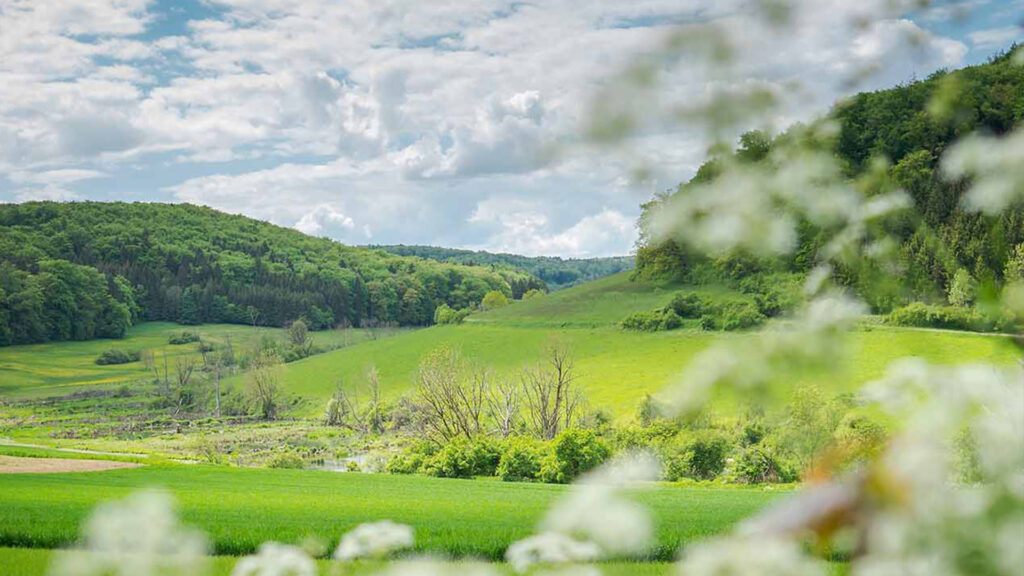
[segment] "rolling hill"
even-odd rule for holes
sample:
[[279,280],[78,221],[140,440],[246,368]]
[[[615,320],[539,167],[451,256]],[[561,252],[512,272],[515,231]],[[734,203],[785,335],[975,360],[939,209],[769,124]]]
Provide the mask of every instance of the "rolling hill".
[[71,203],[33,202],[0,206],[0,346],[51,341],[122,337],[128,327],[139,321],[173,321],[185,324],[218,323],[281,326],[301,317],[314,329],[374,323],[431,324],[435,308],[442,303],[455,308],[475,307],[488,291],[496,290],[514,298],[532,288],[543,289],[543,281],[517,269],[459,265],[348,246],[253,219],[186,204],[75,202]]

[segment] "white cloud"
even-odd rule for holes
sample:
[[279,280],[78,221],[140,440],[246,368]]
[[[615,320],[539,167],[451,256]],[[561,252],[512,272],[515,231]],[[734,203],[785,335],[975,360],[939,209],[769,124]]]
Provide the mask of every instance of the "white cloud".
[[[531,3],[391,0],[371,3],[341,3],[330,0],[217,0],[218,15],[193,20],[173,35],[142,42],[138,37],[163,17],[164,5],[146,0],[0,0],[0,169],[15,186],[14,197],[72,197],[80,180],[147,170],[169,161],[189,177],[145,196],[201,203],[352,242],[409,242],[437,243],[549,254],[625,253],[635,238],[633,219],[644,196],[617,184],[639,158],[653,168],[659,187],[668,187],[698,166],[707,147],[699,127],[655,122],[628,147],[629,157],[616,157],[575,146],[595,92],[636,56],[658,45],[677,23],[714,22],[732,33],[738,54],[736,86],[760,86],[798,96],[766,120],[777,127],[818,114],[854,88],[878,88],[962,62],[966,46],[934,35],[899,16],[905,5],[889,1],[801,0],[792,31],[781,35],[752,21],[745,0],[658,0]],[[690,62],[666,75],[665,102],[634,102],[655,112],[708,95],[712,71]],[[846,82],[866,69],[875,73],[858,86]],[[854,25],[865,14],[882,18],[871,27]]]
[[1024,28],[1019,25],[1008,26],[979,30],[969,33],[968,37],[975,48],[985,49],[1008,48],[1014,41],[1018,41],[1024,38]]
[[41,188],[33,188],[20,190],[15,196],[15,202],[44,201],[65,201],[82,200],[81,196],[75,192],[66,189],[57,185],[48,185]]
[[329,205],[325,204],[321,204],[311,211],[302,216],[294,226],[294,228],[308,235],[319,236],[324,232],[325,227],[336,226],[346,229],[352,229],[356,226],[354,220]]

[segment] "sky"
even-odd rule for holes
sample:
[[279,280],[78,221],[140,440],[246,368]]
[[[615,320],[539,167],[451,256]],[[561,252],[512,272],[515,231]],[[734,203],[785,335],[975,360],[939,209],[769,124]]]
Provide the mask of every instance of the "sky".
[[[596,96],[608,91],[632,63],[663,46],[681,26],[718,25],[736,37],[737,73],[728,82],[801,95],[764,120],[772,131],[820,115],[845,95],[925,77],[937,70],[979,63],[1024,37],[1024,0],[971,0],[924,9],[902,0],[798,0],[799,16],[785,35],[766,31],[753,14],[758,0],[618,0],[512,2],[489,0],[0,0],[0,202],[95,200],[188,202],[246,215],[351,244],[423,244],[537,255],[584,257],[628,254],[634,245],[640,203],[692,175],[707,153],[709,135],[685,122],[654,123],[616,150],[593,146],[581,136],[594,117]],[[661,94],[678,103],[699,99],[718,80],[683,59],[662,75]],[[632,177],[641,163],[647,170],[641,179]]]

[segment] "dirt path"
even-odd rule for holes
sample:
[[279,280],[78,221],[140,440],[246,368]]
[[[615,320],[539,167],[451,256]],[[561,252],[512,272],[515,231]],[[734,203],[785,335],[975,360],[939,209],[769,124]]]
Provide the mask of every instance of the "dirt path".
[[33,458],[4,456],[0,455],[0,474],[9,473],[55,473],[101,471],[106,470],[138,467],[142,464],[135,463],[99,460],[52,458]]

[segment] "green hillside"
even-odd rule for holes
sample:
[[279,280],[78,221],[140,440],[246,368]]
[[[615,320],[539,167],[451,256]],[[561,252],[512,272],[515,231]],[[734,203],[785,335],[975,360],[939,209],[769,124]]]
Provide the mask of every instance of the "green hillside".
[[[111,386],[132,383],[153,378],[153,374],[143,361],[112,365],[97,365],[95,361],[105,350],[149,351],[158,370],[162,370],[165,356],[172,372],[178,359],[198,362],[201,356],[197,342],[180,345],[169,345],[169,338],[184,331],[199,333],[206,344],[223,348],[229,341],[239,355],[263,339],[278,341],[284,339],[284,329],[277,328],[214,324],[192,327],[166,322],[146,322],[128,329],[123,339],[102,339],[80,342],[72,341],[0,347],[0,398],[43,397],[93,391]],[[313,336],[316,347],[327,349],[338,348],[360,342],[366,338],[366,331],[359,329],[320,331]]]
[[714,193],[709,187],[731,172],[754,166],[770,171],[784,164],[786,155],[797,143],[833,156],[846,180],[862,179],[858,184],[871,196],[899,189],[910,197],[910,206],[884,221],[884,228],[898,247],[884,270],[870,267],[855,268],[844,262],[833,262],[833,280],[854,291],[879,314],[918,301],[969,308],[971,298],[957,300],[949,296],[956,277],[981,293],[996,293],[1003,285],[1024,279],[1024,206],[1019,201],[997,215],[982,214],[962,202],[971,182],[943,174],[942,156],[956,141],[970,134],[1005,135],[1024,119],[1024,68],[1013,63],[1010,50],[986,63],[953,71],[938,71],[925,79],[874,92],[860,93],[838,104],[826,117],[811,124],[833,123],[838,133],[833,137],[805,139],[806,126],[798,124],[777,136],[754,130],[741,136],[735,150],[715,150],[690,180],[644,204],[640,222],[640,241],[637,252],[637,274],[650,277],[668,277],[698,282],[711,271],[721,277],[741,281],[768,270],[804,274],[818,263],[819,248],[828,242],[829,231],[805,221],[796,229],[796,244],[785,256],[756,258],[748,253],[701,255],[688,248],[685,239],[657,233],[654,222],[691,198]]
[[[696,354],[723,338],[752,338],[750,334],[712,332],[690,329],[647,333],[621,330],[616,323],[630,313],[664,304],[682,286],[630,281],[627,274],[621,274],[485,313],[471,315],[463,325],[436,326],[384,340],[372,341],[286,365],[283,383],[289,392],[320,400],[312,404],[310,415],[317,414],[340,382],[361,383],[368,368],[373,365],[379,372],[383,395],[393,399],[413,390],[419,360],[428,352],[442,346],[457,346],[466,357],[510,374],[537,360],[542,346],[553,336],[570,344],[588,398],[594,408],[601,408],[621,418],[633,416],[644,395],[657,393],[676,377]],[[1000,363],[1013,361],[1016,354],[1006,338],[990,335],[870,326],[853,334],[854,354],[847,365],[838,367],[822,384],[835,391],[850,391],[865,381],[881,376],[888,362],[911,354],[939,363],[958,363],[984,360]]]
[[122,337],[128,327],[140,321],[173,321],[186,324],[219,323],[282,326],[302,317],[312,329],[385,323],[424,325],[432,323],[436,307],[442,303],[457,309],[476,306],[487,292],[497,290],[512,298],[544,285],[536,277],[508,267],[499,269],[445,263],[345,245],[253,219],[186,204],[76,202],[72,203],[33,202],[0,206],[0,345]]

